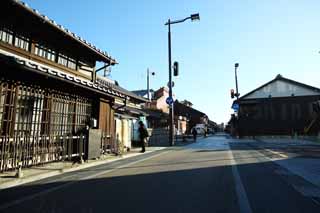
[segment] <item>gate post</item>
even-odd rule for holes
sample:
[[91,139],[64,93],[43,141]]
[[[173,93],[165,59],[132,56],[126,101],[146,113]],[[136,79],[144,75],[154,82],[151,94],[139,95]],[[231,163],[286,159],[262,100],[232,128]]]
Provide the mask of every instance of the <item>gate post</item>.
[[17,172],[15,176],[18,178],[22,178],[23,177],[22,166],[22,162],[19,162],[19,166]]
[[83,150],[84,144],[84,137],[83,139],[84,135],[82,133],[80,134],[79,145],[78,144],[79,148],[78,151],[79,149],[80,160],[80,164],[83,164],[84,163],[83,154],[84,154],[83,152],[84,148]]

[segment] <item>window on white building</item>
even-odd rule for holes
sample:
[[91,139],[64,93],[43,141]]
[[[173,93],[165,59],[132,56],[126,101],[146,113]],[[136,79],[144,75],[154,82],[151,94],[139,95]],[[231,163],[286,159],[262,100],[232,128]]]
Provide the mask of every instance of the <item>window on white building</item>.
[[59,54],[58,61],[58,63],[71,69],[77,70],[76,69],[76,60],[65,55],[61,54]]
[[48,48],[38,44],[36,44],[35,49],[35,54],[39,56],[49,60],[51,61],[55,61],[56,56],[56,52]]
[[12,45],[13,41],[13,32],[9,30],[5,29],[1,29],[0,32],[0,41],[7,43]]
[[25,37],[21,36],[16,36],[15,39],[14,47],[15,46],[24,50],[28,51],[29,49],[29,39]]

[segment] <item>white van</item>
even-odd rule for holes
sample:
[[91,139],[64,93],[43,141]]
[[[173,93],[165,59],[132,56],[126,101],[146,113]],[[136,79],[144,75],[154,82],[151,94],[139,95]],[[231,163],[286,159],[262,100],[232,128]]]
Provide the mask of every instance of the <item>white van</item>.
[[206,128],[204,124],[197,124],[196,126],[191,129],[191,134],[194,128],[195,128],[197,132],[198,136],[200,134],[205,134]]

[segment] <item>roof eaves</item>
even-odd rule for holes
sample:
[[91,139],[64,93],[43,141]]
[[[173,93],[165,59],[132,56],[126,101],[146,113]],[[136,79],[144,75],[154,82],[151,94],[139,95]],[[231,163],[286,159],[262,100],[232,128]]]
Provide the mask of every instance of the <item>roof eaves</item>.
[[123,93],[125,94],[131,98],[133,98],[139,101],[146,102],[148,102],[148,99],[145,98],[136,94],[133,92],[127,90],[122,87],[115,85],[113,85],[114,88],[118,90],[118,91]]
[[282,77],[281,76],[280,80],[286,81],[290,83],[295,84],[299,86],[307,88],[315,91],[320,92],[320,88],[315,87],[299,82],[286,78]]
[[245,98],[258,90],[259,90],[264,87],[278,80],[286,81],[287,82],[298,85],[299,86],[305,87],[312,90],[319,92],[320,92],[320,89],[312,86],[295,81],[287,78],[282,77],[284,76],[278,75],[277,76],[277,77],[268,82],[257,88],[244,95],[239,98],[239,100],[243,100]]
[[196,109],[195,109],[192,107],[187,106],[177,101],[175,101],[176,104],[180,104],[179,105],[184,107],[191,111],[191,112],[199,114],[202,116],[208,116],[206,114]]
[[57,24],[54,20],[50,19],[46,16],[42,14],[37,10],[30,7],[29,6],[28,4],[19,0],[10,0],[16,3],[26,10],[30,12],[34,15],[38,16],[40,18],[45,22],[43,23],[47,23],[64,33],[73,39],[79,42],[83,45],[95,52],[97,54],[106,59],[110,61],[110,64],[114,65],[118,63],[115,59],[110,56],[107,52],[100,49],[95,46],[89,42],[82,38],[76,34],[72,32],[68,29],[59,24]]
[[[21,66],[28,70],[34,71],[43,75],[45,75],[77,85],[81,87],[90,89],[102,94],[107,95],[114,97],[121,98],[134,97],[132,98],[139,99],[133,96],[129,93],[125,92],[125,89],[119,90],[118,88],[107,86],[109,87],[104,87],[104,85],[97,84],[77,76],[61,71],[59,69],[48,67],[50,66],[43,65],[37,62],[32,61],[28,59],[24,59],[20,57],[13,56],[7,55],[0,53],[0,59],[5,61],[16,66]],[[139,100],[143,102],[144,101],[141,97]]]

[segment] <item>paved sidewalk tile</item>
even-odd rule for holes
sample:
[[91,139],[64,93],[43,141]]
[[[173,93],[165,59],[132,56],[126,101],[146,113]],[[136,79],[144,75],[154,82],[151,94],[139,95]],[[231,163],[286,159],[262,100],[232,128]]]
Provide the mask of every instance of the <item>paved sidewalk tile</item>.
[[313,145],[319,145],[320,147],[320,143],[315,142],[313,141],[301,139],[284,138],[258,138],[256,139],[262,142],[269,143],[286,143],[295,144],[310,145],[308,144]]

